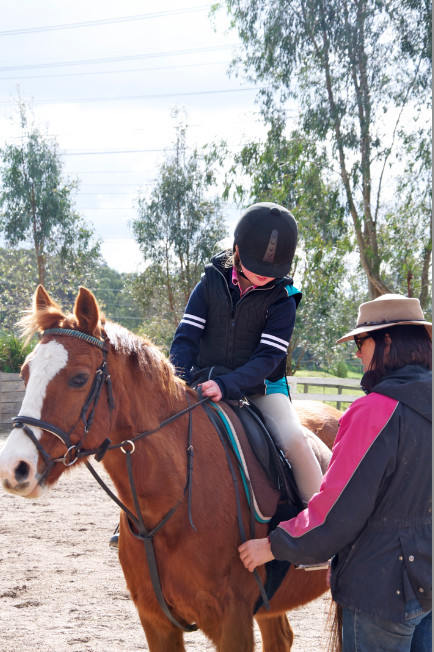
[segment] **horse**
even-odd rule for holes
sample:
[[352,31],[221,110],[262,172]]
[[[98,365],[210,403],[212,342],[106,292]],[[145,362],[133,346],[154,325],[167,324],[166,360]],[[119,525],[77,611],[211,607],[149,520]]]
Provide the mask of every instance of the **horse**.
[[[92,292],[80,287],[72,313],[65,314],[40,285],[33,296],[33,308],[21,319],[22,332],[29,340],[37,331],[41,338],[21,368],[26,389],[22,406],[0,455],[0,478],[4,491],[28,498],[38,497],[75,466],[88,461],[91,454],[102,463],[118,492],[111,496],[122,506],[118,555],[130,594],[135,604],[151,652],[179,652],[184,650],[183,631],[202,630],[219,652],[253,652],[253,617],[260,628],[264,652],[290,652],[294,636],[285,612],[319,597],[327,590],[326,570],[307,572],[291,567],[265,610],[264,606],[253,616],[259,592],[256,578],[244,568],[236,551],[241,542],[237,508],[246,529],[254,527],[253,537],[265,537],[268,524],[256,521],[252,527],[248,500],[242,491],[237,500],[229,466],[234,453],[226,453],[196,391],[176,376],[173,366],[157,346],[104,317]],[[336,434],[340,412],[319,402],[300,401],[297,407],[304,425],[330,447]],[[265,567],[258,568],[258,578],[264,582]],[[234,472],[240,483],[238,467]]]

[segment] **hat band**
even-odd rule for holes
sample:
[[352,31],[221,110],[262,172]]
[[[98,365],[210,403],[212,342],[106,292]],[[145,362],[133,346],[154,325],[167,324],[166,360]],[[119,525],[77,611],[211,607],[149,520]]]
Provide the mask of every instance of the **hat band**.
[[376,321],[364,322],[356,325],[356,328],[359,328],[363,326],[369,326],[385,324],[385,325],[392,324],[398,324],[404,322],[423,322],[426,320],[420,319],[415,319],[411,318],[413,319],[406,319],[388,320],[384,319],[380,321]]

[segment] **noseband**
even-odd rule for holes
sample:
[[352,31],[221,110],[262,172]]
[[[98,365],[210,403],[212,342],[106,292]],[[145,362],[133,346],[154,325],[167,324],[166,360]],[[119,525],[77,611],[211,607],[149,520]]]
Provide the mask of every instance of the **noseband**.
[[[95,337],[72,329],[53,328],[43,331],[42,338],[46,335],[62,335],[81,339],[102,350],[103,361],[96,371],[92,385],[82,408],[78,419],[71,429],[67,432],[54,425],[36,418],[20,415],[12,418],[13,428],[21,428],[31,440],[44,460],[45,468],[38,482],[40,485],[56,462],[62,462],[66,466],[71,466],[81,457],[85,457],[99,451],[87,451],[82,448],[84,440],[93,422],[95,410],[97,406],[103,386],[107,386],[107,399],[110,412],[114,409],[114,404],[111,379],[108,369],[107,355],[108,351],[108,345],[106,340],[102,341]],[[67,450],[64,456],[59,458],[50,458],[29,426],[38,427],[52,434],[62,441]],[[84,428],[82,436],[78,443],[72,444],[71,435],[81,418]],[[106,449],[108,445],[103,442],[102,447]]]

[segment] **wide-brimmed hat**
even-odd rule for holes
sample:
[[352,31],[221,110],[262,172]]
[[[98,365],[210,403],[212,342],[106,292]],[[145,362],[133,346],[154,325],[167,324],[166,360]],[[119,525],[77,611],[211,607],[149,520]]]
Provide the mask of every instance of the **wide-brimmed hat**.
[[351,331],[339,339],[336,343],[347,341],[352,339],[355,335],[398,325],[424,325],[431,338],[432,336],[432,324],[425,320],[418,298],[410,298],[395,294],[385,294],[371,301],[361,304],[359,311],[356,327]]

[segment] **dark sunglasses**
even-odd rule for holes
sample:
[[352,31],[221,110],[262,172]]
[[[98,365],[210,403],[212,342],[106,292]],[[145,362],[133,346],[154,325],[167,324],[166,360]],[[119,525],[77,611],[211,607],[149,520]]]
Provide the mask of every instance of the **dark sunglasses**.
[[364,341],[372,337],[372,336],[369,335],[361,337],[357,335],[355,335],[354,338],[355,343],[358,351],[360,351],[362,347]]

